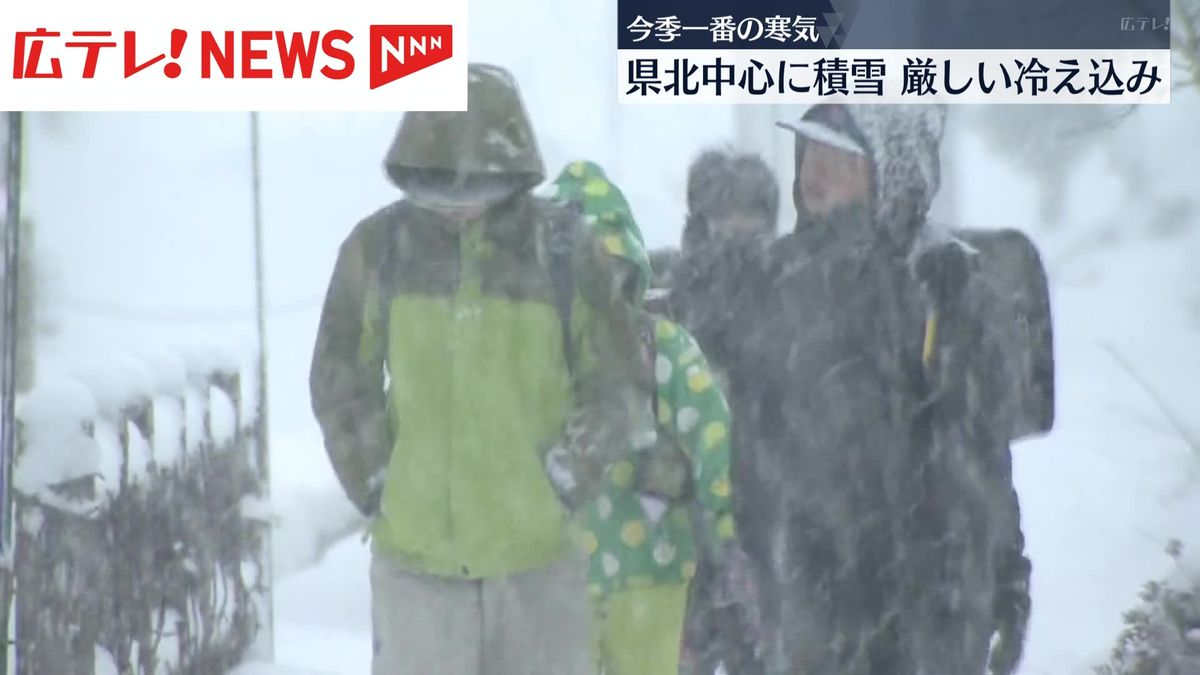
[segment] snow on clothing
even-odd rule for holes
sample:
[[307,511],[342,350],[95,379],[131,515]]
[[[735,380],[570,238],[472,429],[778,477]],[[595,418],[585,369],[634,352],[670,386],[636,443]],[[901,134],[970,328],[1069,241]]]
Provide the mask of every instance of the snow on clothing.
[[[759,459],[783,465],[766,468],[800,480],[798,495],[784,493],[767,523],[786,534],[784,564],[770,572],[782,601],[769,606],[775,630],[770,659],[773,669],[795,668],[810,674],[899,675],[922,672],[923,649],[915,641],[925,630],[929,594],[960,589],[944,551],[934,551],[928,543],[934,532],[975,555],[981,551],[980,540],[961,526],[981,518],[970,510],[978,500],[957,500],[956,482],[933,444],[931,409],[924,404],[929,393],[922,357],[928,303],[907,259],[937,185],[937,132],[925,133],[926,106],[851,107],[834,127],[871,156],[874,195],[860,208],[826,219],[810,217],[799,198],[797,230],[774,245],[767,275],[769,290],[755,356],[767,363],[785,363],[786,382],[760,382],[747,418],[763,425]],[[928,637],[956,661],[964,649],[978,657],[978,648],[949,633]],[[810,140],[796,139],[797,173]],[[968,675],[974,668],[961,666],[928,671]],[[917,587],[917,564],[926,566],[927,585]],[[963,519],[957,527],[940,521],[939,514]],[[834,109],[818,105],[806,116],[815,117]],[[803,570],[794,580],[785,575],[789,566]],[[970,611],[962,623],[979,618],[979,611]],[[971,555],[972,567],[983,562],[982,556]]]
[[[941,570],[920,567],[919,559],[914,559],[914,588],[944,580],[938,592],[914,594],[925,604],[923,623],[914,623],[916,648],[925,650],[920,661],[928,668],[958,668],[970,673],[983,673],[978,661],[996,632],[997,641],[987,658],[990,675],[1010,675],[1021,659],[1030,609],[1031,562],[1025,555],[1018,496],[1013,483],[1010,441],[1051,430],[1053,418],[1053,366],[1049,332],[1050,312],[1044,272],[1035,248],[1025,235],[1011,231],[980,232],[958,231],[958,237],[924,247],[914,256],[916,271],[933,300],[926,366],[937,404],[933,407],[933,456],[943,470],[931,478],[952,484],[958,491],[929,498],[914,530],[918,542],[923,535],[929,559],[941,563]],[[920,641],[923,635],[950,635],[963,650],[940,650]],[[945,518],[946,504],[966,504],[973,518],[965,524]],[[939,531],[966,526],[976,537],[947,543]]]
[[[1030,562],[1025,555],[1009,443],[1022,429],[1021,402],[1008,383],[1008,373],[1023,367],[1012,360],[1012,336],[999,337],[1001,329],[1021,323],[1004,296],[1012,291],[961,238],[939,237],[939,229],[925,218],[939,183],[938,147],[944,124],[944,108],[928,106],[849,106],[845,130],[858,135],[872,159],[876,183],[873,222],[887,232],[899,251],[906,251],[910,274],[917,279],[926,311],[921,352],[923,386],[931,403],[917,420],[912,466],[920,470],[911,489],[918,498],[903,529],[907,547],[904,605],[910,650],[923,672],[1009,675],[1019,663],[1029,611]],[[1015,253],[1036,261],[1036,252],[1024,236],[1006,233],[987,252],[994,255]],[[1039,262],[1021,265],[1031,278],[1043,272]],[[1000,640],[996,651],[988,648],[998,631]],[[1050,422],[1037,420],[1045,432]]]
[[[543,455],[562,442],[568,419],[603,435],[626,432],[619,405],[607,405],[633,387],[626,344],[636,344],[636,335],[625,335],[622,315],[635,309],[608,296],[609,257],[593,255],[592,238],[560,208],[528,192],[544,178],[544,168],[515,82],[504,69],[474,64],[469,67],[467,112],[406,114],[385,162],[389,177],[407,196],[361,221],[341,246],[321,317],[310,378],[313,405],[333,467],[349,498],[365,513],[373,516],[374,557],[402,571],[462,612],[471,612],[472,590],[521,575],[553,574],[555,567],[579,556],[570,536],[570,519],[543,467]],[[493,623],[512,626],[515,636],[560,619],[564,659],[538,662],[515,672],[583,674],[576,655],[587,652],[591,625],[583,579],[536,605],[501,604]],[[569,270],[576,277],[568,326],[539,242],[549,222],[576,224],[582,233]],[[390,593],[381,576],[371,591],[392,619],[377,627],[379,640],[397,639],[387,625],[418,621],[425,611]],[[440,652],[464,649],[449,633],[429,647]]]
[[[655,349],[653,364],[660,436],[670,439],[691,465],[694,499],[702,506],[704,535],[715,546],[734,537],[729,476],[730,447],[728,406],[702,351],[683,327],[657,316],[651,320]],[[689,581],[695,573],[695,549],[687,504],[674,502],[660,518],[647,514],[638,489],[645,477],[638,473],[645,466],[635,450],[609,470],[605,492],[582,510],[585,545],[591,559],[588,587],[597,598],[624,589]],[[559,199],[581,201],[585,218],[608,253],[628,261],[638,270],[636,297],[642,297],[649,280],[649,264],[637,225],[620,190],[607,179],[599,167],[586,161],[571,163],[556,181]]]
[[[755,225],[751,232],[741,231],[738,236],[752,235],[773,236],[776,230],[779,199],[779,187],[774,173],[762,158],[755,154],[737,154],[731,149],[714,149],[703,151],[690,165],[687,180],[687,215],[681,239],[684,252],[706,244],[714,238],[733,235],[728,229],[730,218],[750,219]],[[654,272],[661,274],[670,272],[656,268]]]
[[[1055,382],[1052,319],[1047,275],[1038,250],[1028,237],[1015,229],[996,230],[957,230],[948,235],[961,243],[949,250],[970,251],[971,267],[969,281],[956,287],[942,306],[958,310],[940,318],[939,323],[958,328],[954,341],[968,345],[956,359],[967,362],[960,384],[975,392],[974,405],[991,409],[990,416],[975,410],[969,416],[972,426],[965,427],[973,443],[992,451],[981,453],[983,474],[993,492],[992,513],[996,538],[995,562],[996,572],[993,620],[999,637],[988,664],[993,674],[1006,675],[1014,671],[1021,659],[1031,606],[1030,590],[1031,562],[1024,554],[1024,540],[1020,525],[1019,500],[1013,483],[1011,450],[1008,443],[1051,431],[1055,415]],[[942,359],[943,371],[953,372],[956,365],[953,360]],[[978,428],[990,423],[994,426],[984,436]]]
[[[1007,471],[1007,438],[1000,438],[993,416],[1007,414],[985,403],[1002,399],[990,391],[996,355],[963,303],[944,305],[952,289],[978,286],[976,276],[965,276],[958,247],[916,248],[939,177],[937,158],[943,114],[933,106],[843,106],[815,106],[805,117],[837,130],[870,157],[875,191],[869,203],[825,218],[813,218],[799,202],[797,230],[767,247],[755,242],[726,242],[687,253],[677,266],[671,301],[707,353],[728,373],[734,418],[735,484],[751,483],[760,489],[738,494],[739,534],[759,576],[769,672],[803,672],[809,675],[902,675],[916,673],[982,674],[995,624],[994,606],[1010,587],[1019,596],[1022,570],[1015,497]],[[797,169],[809,141],[801,136],[796,143]]]
[[[561,210],[528,194],[544,171],[515,84],[503,69],[477,66],[471,70],[468,113],[407,114],[385,162],[390,176],[401,188],[443,177],[449,185],[507,181],[511,196],[484,206],[477,217],[457,218],[406,199],[382,209],[360,223],[342,246],[320,324],[311,377],[313,403],[333,464],[349,496],[366,512],[379,500],[373,534],[380,549],[418,572],[467,578],[497,576],[545,566],[567,551],[564,512],[540,462],[539,453],[560,438],[573,402],[570,369],[564,354],[562,318],[555,304],[553,283],[539,255],[537,242],[543,222]],[[570,339],[578,343],[576,371],[581,384],[630,370],[601,356],[608,325],[606,314],[587,298],[602,297],[582,280],[604,281],[582,254]],[[371,492],[381,476],[382,494]],[[575,400],[577,410],[594,401]],[[384,364],[391,382],[385,390]]]
[[[716,380],[695,340],[677,323],[647,313],[641,321],[654,352],[641,355],[646,368],[653,371],[660,444],[648,450],[631,450],[628,457],[609,469],[606,491],[582,509],[583,545],[589,557],[588,589],[596,603],[598,615],[597,650],[602,665],[610,675],[658,675],[678,671],[689,584],[697,570],[697,532],[702,546],[721,548],[734,537],[729,476],[729,410]],[[620,190],[591,162],[570,163],[556,181],[559,199],[578,204],[606,252],[629,263],[636,276],[631,293],[640,300],[649,285],[650,266],[636,222]],[[663,496],[654,488],[671,482],[653,474],[660,465],[649,461],[646,453],[662,453],[681,460],[691,488],[676,495]]]
[[[696,553],[688,507],[683,503],[672,504],[659,520],[646,512],[637,489],[637,460],[633,457],[613,465],[608,474],[608,489],[583,510],[584,542],[590,556],[589,591],[596,597],[631,588],[684,583],[696,574]],[[709,541],[720,542],[731,539],[734,533],[730,509],[728,409],[701,352],[690,335],[673,322],[657,318],[654,327],[657,342],[656,369],[659,427],[684,450],[694,466],[694,497],[702,504]]]
[[[673,293],[675,271],[680,259],[708,249],[731,235],[740,240],[768,237],[773,230],[778,208],[778,187],[774,174],[761,158],[724,149],[711,149],[699,154],[688,169],[687,210],[682,249],[661,249],[650,253],[655,276],[646,302],[649,310],[674,318],[688,316],[678,305],[683,295]],[[698,573],[692,584],[680,674],[685,675],[709,675],[722,663],[729,675],[753,675],[763,672],[758,652],[762,637],[758,619],[759,606],[753,561],[745,557],[741,545],[723,560],[699,559]],[[740,466],[749,458],[738,452],[730,471],[735,501],[735,519],[740,534],[746,534],[745,509],[737,506],[760,488]],[[712,354],[711,366],[724,391],[729,391],[719,354]],[[738,224],[745,226],[747,217],[757,221],[761,228],[732,227]],[[714,311],[724,311],[728,308],[713,306]]]

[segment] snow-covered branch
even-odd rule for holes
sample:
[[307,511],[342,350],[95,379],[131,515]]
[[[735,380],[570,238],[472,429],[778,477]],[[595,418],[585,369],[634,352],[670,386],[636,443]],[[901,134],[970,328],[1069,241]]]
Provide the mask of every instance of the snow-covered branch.
[[1110,654],[1108,662],[1094,669],[1097,675],[1179,675],[1200,672],[1200,570],[1194,555],[1189,559],[1180,543],[1173,540],[1167,547],[1167,552],[1176,562],[1176,571],[1169,579],[1145,583],[1141,593],[1141,604],[1124,615],[1125,626]]

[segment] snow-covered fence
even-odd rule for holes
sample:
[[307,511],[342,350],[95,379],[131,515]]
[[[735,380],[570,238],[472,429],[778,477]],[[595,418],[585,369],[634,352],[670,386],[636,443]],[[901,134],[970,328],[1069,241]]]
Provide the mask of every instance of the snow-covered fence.
[[125,359],[114,356],[41,383],[20,402],[20,450],[16,470],[16,665],[18,674],[167,673],[222,673],[238,663],[269,618],[267,521],[262,517],[266,485],[257,458],[254,371],[238,359],[160,351],[151,358]]

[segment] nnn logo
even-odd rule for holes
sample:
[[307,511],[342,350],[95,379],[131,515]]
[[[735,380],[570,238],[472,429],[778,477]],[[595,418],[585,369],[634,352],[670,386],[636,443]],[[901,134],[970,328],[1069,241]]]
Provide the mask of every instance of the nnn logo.
[[370,30],[370,88],[375,89],[452,57],[452,25],[371,25]]

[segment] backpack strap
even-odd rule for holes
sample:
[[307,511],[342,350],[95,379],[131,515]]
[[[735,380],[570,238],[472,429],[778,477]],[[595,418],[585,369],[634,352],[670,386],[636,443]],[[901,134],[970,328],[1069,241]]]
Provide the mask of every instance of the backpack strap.
[[574,383],[577,360],[576,345],[572,333],[573,306],[576,289],[574,257],[582,226],[577,209],[538,199],[539,213],[537,251],[539,259],[548,274],[552,287],[554,304],[560,318],[563,353],[569,373]]
[[387,360],[389,338],[388,333],[390,322],[388,318],[390,313],[390,299],[396,287],[397,262],[397,249],[404,225],[411,210],[409,203],[405,200],[400,200],[387,207],[387,220],[388,226],[379,245],[378,255],[372,281],[376,284],[376,296],[375,301],[378,305],[377,309],[380,320],[380,338],[384,347],[385,372],[389,372]]
[[924,335],[922,349],[922,361],[926,369],[931,369],[937,341],[938,313],[935,307],[931,306],[928,308],[924,327]]
[[[645,368],[651,375],[651,381],[657,384],[656,370],[657,354],[657,343],[656,330],[658,317],[650,312],[645,311],[641,313],[639,329],[639,345],[641,352],[640,356]],[[650,397],[653,418],[658,421],[658,398],[657,393],[652,391]]]
[[959,313],[956,309],[961,305],[967,291],[967,285],[977,263],[974,258],[974,250],[952,239],[927,246],[913,257],[911,266],[914,276],[923,289],[926,302],[926,314],[922,344],[922,363],[927,370],[933,368],[940,350],[939,324],[946,317],[953,317]]

